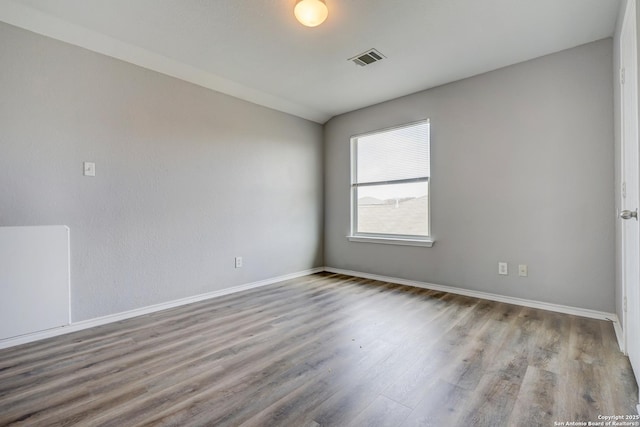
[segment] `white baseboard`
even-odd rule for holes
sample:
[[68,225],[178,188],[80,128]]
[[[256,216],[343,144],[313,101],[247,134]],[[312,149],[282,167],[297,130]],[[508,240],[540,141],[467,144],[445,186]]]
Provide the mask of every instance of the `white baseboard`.
[[331,267],[325,267],[324,271],[334,273],[400,284],[415,287],[446,292],[461,295],[533,308],[574,315],[613,322],[614,328],[620,349],[623,349],[621,337],[623,337],[618,318],[616,314],[581,308],[506,296],[478,291],[469,290],[450,286],[429,283],[385,276],[335,268]]
[[11,347],[111,323],[184,305],[256,288],[324,271],[332,273],[341,274],[428,289],[512,304],[516,305],[603,320],[612,322],[621,351],[624,351],[623,333],[618,318],[616,314],[587,309],[518,298],[442,285],[366,273],[329,267],[319,267],[233,287],[127,311],[92,319],[72,323],[66,326],[51,329],[0,340],[0,349]]
[[259,281],[180,299],[113,314],[97,318],[71,323],[65,326],[18,336],[0,340],[0,349],[7,348],[31,342],[57,336],[82,330],[115,322],[180,306],[226,295],[273,284],[279,282],[305,276],[324,271],[324,267],[319,267]]

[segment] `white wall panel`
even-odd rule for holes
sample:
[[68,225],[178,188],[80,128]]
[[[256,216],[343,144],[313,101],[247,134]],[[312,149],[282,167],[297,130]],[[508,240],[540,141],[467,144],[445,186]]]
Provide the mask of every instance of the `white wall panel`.
[[13,337],[69,324],[69,291],[70,287],[69,260],[69,228],[65,226],[25,226],[23,227],[0,227],[0,339]]

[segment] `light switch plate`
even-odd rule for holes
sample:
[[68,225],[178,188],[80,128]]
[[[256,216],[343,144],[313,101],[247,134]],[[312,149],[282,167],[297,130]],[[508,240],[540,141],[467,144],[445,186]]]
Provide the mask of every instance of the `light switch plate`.
[[528,269],[527,265],[523,264],[520,264],[519,267],[519,276],[522,277],[527,277],[528,275]]
[[93,162],[84,162],[83,164],[84,176],[95,176],[95,163]]

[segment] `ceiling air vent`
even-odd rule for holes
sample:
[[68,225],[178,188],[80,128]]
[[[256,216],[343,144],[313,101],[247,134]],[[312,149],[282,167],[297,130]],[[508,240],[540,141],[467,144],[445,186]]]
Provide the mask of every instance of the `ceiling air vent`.
[[363,66],[369,65],[375,62],[382,60],[385,56],[375,49],[371,49],[363,53],[357,55],[349,59],[349,61],[353,61],[356,65]]

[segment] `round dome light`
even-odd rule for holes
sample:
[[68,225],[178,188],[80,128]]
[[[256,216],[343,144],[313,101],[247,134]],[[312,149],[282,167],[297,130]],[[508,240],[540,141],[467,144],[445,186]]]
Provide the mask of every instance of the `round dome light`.
[[326,19],[328,15],[328,9],[324,1],[325,0],[298,0],[294,8],[294,14],[297,20],[302,24],[308,27],[315,27],[323,23]]

